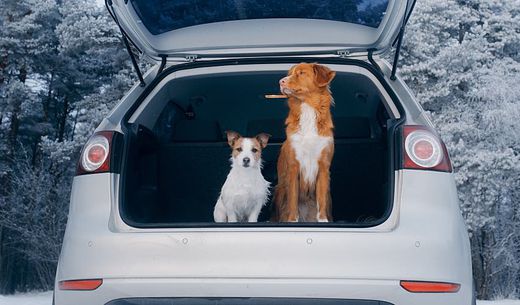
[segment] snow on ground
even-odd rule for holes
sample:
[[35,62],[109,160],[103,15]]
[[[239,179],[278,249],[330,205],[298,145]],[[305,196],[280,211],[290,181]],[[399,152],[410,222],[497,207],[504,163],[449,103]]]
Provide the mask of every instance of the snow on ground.
[[[52,305],[52,292],[40,292],[38,293],[34,293],[20,294],[9,296],[4,296],[0,295],[0,305]],[[502,301],[478,301],[476,305],[520,305],[520,300],[504,300]]]
[[7,296],[0,295],[0,305],[52,305],[52,291],[47,292],[38,292],[22,294],[19,294]]

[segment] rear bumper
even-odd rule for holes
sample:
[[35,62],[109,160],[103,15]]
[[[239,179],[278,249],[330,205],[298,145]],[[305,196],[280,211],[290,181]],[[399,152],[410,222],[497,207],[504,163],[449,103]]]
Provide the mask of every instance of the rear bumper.
[[[433,293],[417,294],[407,292],[400,287],[398,280],[310,279],[185,279],[108,279],[104,281],[103,285],[94,291],[62,291],[56,290],[56,305],[74,304],[79,305],[124,305],[142,304],[157,305],[166,304],[170,305],[241,304],[285,304],[296,305],[319,304],[342,305],[430,305],[446,304],[471,305],[471,285],[463,285],[458,293],[437,294]],[[220,302],[223,300],[230,300],[230,302]],[[188,303],[187,300],[196,301]]]
[[[403,171],[397,186],[395,212],[398,216],[397,225],[393,230],[381,232],[351,229],[280,228],[239,230],[235,229],[192,229],[153,231],[147,230],[119,231],[112,221],[117,214],[111,207],[110,203],[116,193],[110,190],[110,176],[101,174],[77,178],[73,189],[69,219],[55,282],[65,280],[103,278],[103,285],[94,291],[61,291],[56,288],[56,305],[104,305],[114,300],[133,298],[169,298],[174,301],[179,298],[273,298],[363,300],[374,300],[395,305],[472,304],[472,282],[470,248],[466,229],[459,210],[455,186],[452,175],[445,173],[414,171]],[[399,286],[399,280],[433,281],[458,283],[462,288],[456,293],[409,293]]]
[[319,299],[311,298],[307,299],[289,298],[130,298],[128,299],[121,299],[112,301],[106,304],[109,305],[276,305],[280,304],[303,305],[314,305],[318,304],[323,305],[393,305],[389,303],[372,300],[353,300],[331,299]]

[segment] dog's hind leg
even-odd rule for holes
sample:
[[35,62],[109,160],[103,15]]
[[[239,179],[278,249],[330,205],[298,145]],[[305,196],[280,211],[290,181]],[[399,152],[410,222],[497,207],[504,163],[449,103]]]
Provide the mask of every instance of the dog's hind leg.
[[299,200],[299,176],[298,167],[293,166],[289,170],[287,189],[287,200],[286,207],[287,207],[285,216],[282,221],[289,222],[298,222],[299,220],[298,208]]
[[333,152],[331,147],[327,149],[322,152],[322,157],[318,163],[319,167],[318,172],[316,187],[317,212],[316,219],[319,222],[327,222],[332,221],[331,216],[331,207],[330,184],[330,166]]
[[285,208],[287,197],[286,195],[287,191],[286,179],[287,167],[288,166],[286,158],[287,150],[285,143],[282,146],[277,163],[277,170],[278,180],[274,192],[273,202],[270,220],[272,222],[278,222],[282,221],[282,215]]
[[278,160],[277,166],[278,176],[278,184],[275,189],[275,195],[274,197],[276,212],[272,220],[282,222],[298,222],[298,197],[299,175],[299,165],[294,163],[290,160],[295,160],[294,152],[291,147],[289,142],[286,141],[282,146]]
[[278,184],[275,188],[273,200],[273,203],[271,207],[271,214],[270,221],[273,222],[277,222],[281,221],[280,218],[280,214],[283,209],[284,204],[286,200],[286,195],[285,197],[286,190],[286,186],[279,180]]
[[215,206],[214,210],[214,214],[213,214],[215,223],[216,222],[227,222],[227,216],[225,208],[222,202],[222,200],[220,196]]

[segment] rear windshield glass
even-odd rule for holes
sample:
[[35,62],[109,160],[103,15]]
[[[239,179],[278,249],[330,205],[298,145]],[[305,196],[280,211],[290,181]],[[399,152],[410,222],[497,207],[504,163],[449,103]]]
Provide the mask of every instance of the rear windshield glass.
[[388,4],[388,0],[131,0],[135,10],[149,31],[155,35],[181,28],[202,24],[225,21],[251,19],[280,18],[297,18],[329,20],[354,23],[377,28],[382,20]]

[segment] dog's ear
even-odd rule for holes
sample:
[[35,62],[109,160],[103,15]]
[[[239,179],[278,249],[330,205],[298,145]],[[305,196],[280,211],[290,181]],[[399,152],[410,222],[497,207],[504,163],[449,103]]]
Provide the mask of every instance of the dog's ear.
[[229,146],[233,147],[235,142],[242,137],[241,136],[238,132],[237,132],[229,130],[225,132],[227,137],[227,139]]
[[266,133],[261,133],[257,135],[256,135],[255,139],[256,138],[260,144],[262,148],[265,148],[271,135]]
[[336,73],[329,68],[325,66],[317,64],[314,64],[313,67],[314,72],[316,81],[319,87],[324,87],[330,84],[330,83],[335,76]]

